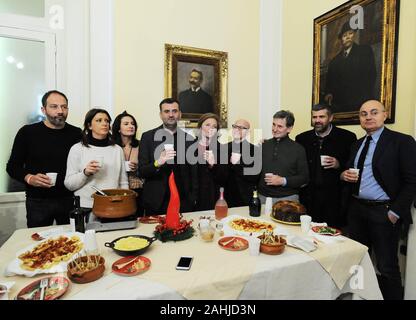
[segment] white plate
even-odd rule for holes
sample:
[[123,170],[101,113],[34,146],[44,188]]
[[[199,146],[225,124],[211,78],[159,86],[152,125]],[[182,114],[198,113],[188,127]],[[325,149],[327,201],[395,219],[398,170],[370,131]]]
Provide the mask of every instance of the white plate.
[[[253,220],[265,223],[270,224],[274,227],[273,232],[277,235],[286,235],[290,233],[284,228],[278,225],[270,220],[263,219],[262,217],[247,217],[236,215],[230,215],[220,221],[223,223],[224,229],[223,227],[224,233],[225,235],[230,236],[235,235],[246,236],[244,237],[250,236],[250,232],[240,231],[242,230],[236,230],[229,226],[229,222],[236,219],[242,219]],[[263,234],[263,232],[254,232],[253,231],[252,236],[258,236]]]
[[[41,241],[38,241],[17,252],[16,254],[16,258],[9,263],[5,270],[5,276],[23,275],[28,277],[32,277],[41,274],[50,274],[57,273],[66,272],[67,268],[67,265],[72,259],[75,255],[67,261],[62,261],[59,263],[48,269],[38,269],[31,271],[23,269],[20,265],[22,261],[17,257],[25,252],[32,250],[33,248],[50,239],[55,239],[61,236],[71,237],[75,235],[79,237],[82,243],[84,243],[84,234],[76,232],[77,233],[70,232],[64,233],[58,235],[56,234],[52,236]],[[84,250],[83,248],[78,254],[82,253]]]

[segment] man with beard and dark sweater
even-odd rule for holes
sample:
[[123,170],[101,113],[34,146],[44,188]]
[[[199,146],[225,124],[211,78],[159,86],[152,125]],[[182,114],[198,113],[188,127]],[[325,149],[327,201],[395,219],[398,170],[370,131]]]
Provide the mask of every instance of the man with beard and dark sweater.
[[233,141],[229,142],[228,146],[229,172],[227,181],[227,185],[225,189],[225,198],[229,207],[233,207],[248,206],[250,200],[256,187],[261,169],[261,152],[260,148],[250,143],[247,139],[250,128],[250,124],[247,120],[241,119],[235,122],[232,126]]
[[196,204],[198,189],[198,179],[197,166],[191,165],[186,158],[186,154],[189,148],[195,139],[183,130],[177,127],[178,121],[181,117],[181,112],[179,108],[179,102],[171,98],[166,98],[159,103],[160,113],[160,117],[163,123],[161,126],[143,133],[140,142],[139,164],[138,165],[139,176],[145,179],[143,187],[143,203],[146,215],[150,215],[165,214],[168,206],[170,197],[169,182],[169,177],[172,172],[174,173],[175,181],[180,197],[180,212],[192,212]]
[[348,200],[347,194],[342,192],[344,188],[344,183],[338,178],[343,170],[348,159],[351,146],[356,140],[356,135],[349,131],[337,127],[332,124],[333,116],[331,107],[325,105],[319,104],[312,107],[312,125],[314,129],[304,132],[296,136],[296,142],[300,143],[305,149],[309,166],[310,180],[308,186],[302,189],[300,195],[302,203],[306,206],[308,214],[311,215],[314,222],[326,222],[331,226],[340,228],[346,225],[346,207],[341,203]]
[[[68,99],[63,93],[54,90],[48,92],[43,96],[41,109],[46,118],[40,122],[22,127],[18,132],[15,138],[10,158],[7,165],[7,171],[10,176],[18,181],[26,183],[26,198],[27,226],[31,228],[52,225],[55,219],[57,224],[69,224],[69,213],[73,208],[73,193],[64,187],[64,181],[66,170],[67,158],[70,148],[81,139],[81,130],[65,122],[68,115]],[[55,186],[46,173],[58,173]]]

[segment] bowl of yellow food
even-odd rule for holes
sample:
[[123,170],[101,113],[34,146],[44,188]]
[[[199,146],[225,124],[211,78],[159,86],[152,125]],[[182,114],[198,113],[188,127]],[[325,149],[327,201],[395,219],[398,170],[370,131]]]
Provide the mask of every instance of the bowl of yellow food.
[[111,248],[118,254],[122,256],[135,256],[143,254],[156,239],[158,238],[154,237],[151,238],[143,235],[130,235],[128,236],[124,236],[116,239],[110,242],[106,242],[104,245],[107,247]]

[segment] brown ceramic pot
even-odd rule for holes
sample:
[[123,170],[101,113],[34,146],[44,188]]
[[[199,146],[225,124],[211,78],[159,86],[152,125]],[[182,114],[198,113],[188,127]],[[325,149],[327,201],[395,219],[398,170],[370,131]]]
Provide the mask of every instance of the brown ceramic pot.
[[126,189],[106,189],[108,190],[101,190],[108,195],[105,196],[95,193],[91,196],[95,199],[94,200],[92,211],[97,217],[104,218],[121,218],[129,216],[137,212],[136,199],[137,193],[132,190]]
[[[280,242],[276,244],[265,244],[261,243],[260,246],[260,252],[271,255],[277,255],[283,253],[284,250],[286,245],[286,241],[284,238],[280,237]],[[262,240],[263,236],[259,236],[258,238]],[[278,241],[278,237],[276,236],[275,235],[275,240]]]
[[[102,277],[105,269],[105,259],[99,255],[99,265],[94,269],[83,272],[79,271],[75,271],[75,262],[70,262],[67,267],[68,271],[67,270],[67,275],[70,279],[73,282],[82,284],[91,282],[97,280]],[[84,262],[88,261],[86,255],[81,257],[74,260],[80,263],[80,261]],[[90,256],[90,259],[96,257],[98,260],[98,256]]]

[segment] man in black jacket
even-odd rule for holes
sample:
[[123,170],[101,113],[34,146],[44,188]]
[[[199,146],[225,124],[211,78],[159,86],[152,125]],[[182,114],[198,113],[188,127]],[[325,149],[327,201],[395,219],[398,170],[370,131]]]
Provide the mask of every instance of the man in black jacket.
[[[41,110],[45,116],[45,120],[31,125],[26,125],[19,130],[15,138],[11,154],[7,166],[7,171],[10,176],[18,181],[26,183],[26,198],[27,226],[31,228],[52,225],[55,219],[57,224],[69,224],[69,213],[73,208],[73,193],[64,187],[64,181],[66,172],[67,158],[70,149],[73,145],[81,140],[81,130],[65,122],[68,115],[68,99],[63,93],[54,90],[48,92],[43,96]],[[46,173],[58,173],[55,186]]]
[[229,207],[233,207],[248,206],[250,200],[256,187],[261,169],[261,152],[260,148],[250,143],[247,138],[250,128],[250,123],[243,119],[239,119],[232,126],[233,141],[228,143],[229,173],[225,190],[225,197]]
[[340,174],[345,168],[346,163],[348,159],[351,146],[357,139],[355,134],[351,132],[337,127],[332,124],[333,116],[331,108],[326,105],[319,104],[312,107],[312,123],[313,129],[300,134],[296,137],[296,141],[305,148],[309,167],[310,180],[309,185],[302,189],[300,195],[302,203],[306,206],[308,214],[311,215],[314,222],[327,222],[329,226],[338,227],[343,227],[346,223],[345,205],[341,205],[342,200],[349,200],[342,197],[342,192],[344,183],[339,179]]
[[416,143],[413,137],[387,129],[384,125],[387,115],[383,105],[379,101],[371,100],[363,103],[359,114],[361,126],[366,132],[366,136],[357,141],[352,147],[348,167],[359,169],[358,175],[351,170],[345,170],[341,175],[341,179],[351,184],[353,191],[348,217],[350,236],[373,250],[376,257],[378,271],[382,274],[378,278],[380,287],[385,299],[403,299],[403,292],[401,282],[401,276],[397,257],[399,240],[399,233],[401,224],[406,225],[412,223],[410,208],[416,194]]
[[176,185],[179,193],[181,205],[180,212],[189,212],[193,210],[195,205],[198,192],[197,169],[195,165],[191,166],[186,158],[186,154],[190,145],[194,142],[194,138],[181,129],[177,128],[177,123],[181,116],[179,106],[179,102],[174,99],[168,98],[161,101],[159,105],[160,111],[160,115],[163,125],[143,133],[140,143],[139,162],[138,166],[139,174],[145,181],[143,188],[143,198],[145,211],[146,215],[161,214],[166,214],[170,196],[168,181],[171,172],[174,173]]
[[179,100],[181,107],[181,111],[184,113],[198,113],[196,114],[213,113],[213,103],[211,95],[205,91],[201,88],[201,84],[203,80],[203,74],[200,70],[193,69],[190,74],[189,80],[190,88],[187,90],[182,91],[179,95]]
[[357,30],[352,30],[349,19],[343,26],[339,34],[339,38],[342,44],[342,49],[332,60],[329,64],[326,80],[325,97],[325,102],[331,106],[334,113],[357,111],[362,103],[370,99],[374,99],[374,91],[376,76],[376,70],[374,54],[371,46],[361,44],[357,44],[354,40],[356,36]]

